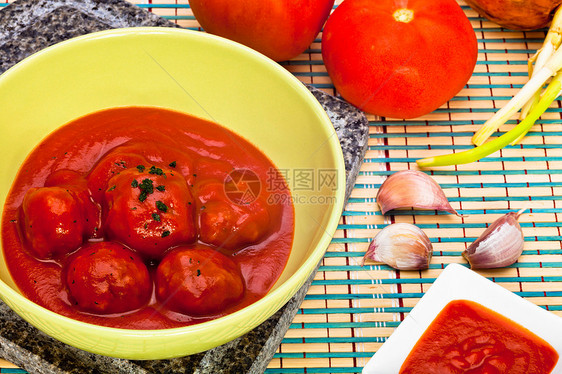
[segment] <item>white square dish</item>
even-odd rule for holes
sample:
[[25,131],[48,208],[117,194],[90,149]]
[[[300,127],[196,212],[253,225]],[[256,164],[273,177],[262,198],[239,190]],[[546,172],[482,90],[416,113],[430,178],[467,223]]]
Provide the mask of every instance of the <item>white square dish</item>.
[[548,342],[558,353],[561,358],[551,373],[562,373],[562,318],[522,298],[471,270],[457,264],[449,264],[409,314],[389,338],[364,367],[362,374],[396,374],[412,349],[427,328],[439,313],[449,301],[461,299],[471,300],[499,313],[526,328]]

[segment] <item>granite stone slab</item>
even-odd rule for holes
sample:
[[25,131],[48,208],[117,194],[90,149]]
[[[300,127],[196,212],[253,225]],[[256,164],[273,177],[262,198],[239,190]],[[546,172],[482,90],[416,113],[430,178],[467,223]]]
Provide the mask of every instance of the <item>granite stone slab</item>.
[[[313,279],[314,273],[306,283],[286,305],[265,322],[247,334],[224,345],[196,355],[167,360],[135,361],[110,358],[89,353],[56,341],[25,322],[0,301],[0,356],[32,373],[131,373],[135,374],[156,373],[263,373],[274,354],[294,317]],[[123,0],[18,0],[0,11],[0,74],[24,58],[48,46],[79,35],[113,28],[149,26],[178,27],[174,24]],[[368,122],[363,113],[345,102],[311,86],[307,86],[326,111],[334,126],[343,151],[346,169],[346,200],[350,195],[367,148],[368,134]]]

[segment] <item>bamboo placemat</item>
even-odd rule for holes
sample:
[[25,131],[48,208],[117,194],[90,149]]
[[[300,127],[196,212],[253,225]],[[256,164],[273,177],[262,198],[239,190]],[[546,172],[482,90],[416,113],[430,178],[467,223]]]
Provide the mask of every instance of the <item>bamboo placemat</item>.
[[[508,289],[544,308],[562,317],[562,206],[562,125],[560,100],[555,102],[520,145],[508,147],[476,163],[454,167],[442,167],[429,172],[443,188],[454,208],[463,214],[464,218],[433,212],[403,212],[383,217],[374,199],[378,188],[387,176],[399,170],[416,168],[415,159],[469,148],[472,135],[496,110],[507,102],[527,80],[527,60],[541,45],[546,31],[522,32],[506,30],[482,18],[462,1],[458,0],[473,26],[479,42],[479,55],[475,71],[465,88],[453,99],[435,112],[418,119],[405,121],[368,117],[370,122],[369,148],[351,198],[318,273],[298,313],[266,372],[270,374],[293,373],[360,373],[362,368],[409,312],[448,263],[465,263],[460,253],[485,230],[486,225],[507,212],[528,208],[520,219],[525,238],[525,250],[518,262],[508,268],[478,272]],[[434,245],[434,254],[429,271],[395,271],[384,265],[360,266],[361,259],[374,235],[391,222],[415,223],[427,233]],[[291,61],[281,64],[301,80],[331,94],[336,94],[322,62],[319,36],[305,53]],[[186,0],[130,1],[187,28],[200,29]],[[0,362],[0,373],[25,373],[5,362]],[[515,118],[500,130],[505,131],[516,123]]]

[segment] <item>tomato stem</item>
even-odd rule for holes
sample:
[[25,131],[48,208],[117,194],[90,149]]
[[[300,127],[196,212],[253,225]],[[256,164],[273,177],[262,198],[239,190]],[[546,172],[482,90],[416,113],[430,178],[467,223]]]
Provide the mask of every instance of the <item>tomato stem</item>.
[[414,11],[410,9],[405,8],[401,8],[396,10],[393,14],[394,19],[398,22],[407,23],[411,22],[414,18]]

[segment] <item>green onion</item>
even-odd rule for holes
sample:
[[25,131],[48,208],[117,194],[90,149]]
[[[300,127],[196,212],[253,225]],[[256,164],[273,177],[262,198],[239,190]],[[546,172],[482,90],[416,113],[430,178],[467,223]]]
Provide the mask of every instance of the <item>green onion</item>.
[[416,161],[419,167],[424,168],[428,167],[454,165],[470,163],[476,161],[501,149],[520,137],[521,135],[526,133],[559,95],[562,87],[562,72],[559,72],[552,80],[537,104],[532,108],[527,117],[512,129],[501,136],[474,148],[462,152],[420,159]]
[[[477,146],[483,145],[491,135],[513,115],[521,109],[520,118],[522,122],[531,112],[532,108],[538,104],[542,89],[545,83],[562,69],[562,48],[560,48],[562,37],[561,31],[562,27],[562,7],[559,7],[554,16],[542,47],[528,62],[529,80],[523,87],[507,104],[498,111],[489,119],[485,123],[474,135],[471,142]],[[509,144],[513,145],[517,144],[527,133],[523,132]],[[533,61],[535,64],[533,68]]]

